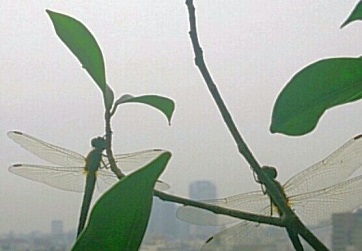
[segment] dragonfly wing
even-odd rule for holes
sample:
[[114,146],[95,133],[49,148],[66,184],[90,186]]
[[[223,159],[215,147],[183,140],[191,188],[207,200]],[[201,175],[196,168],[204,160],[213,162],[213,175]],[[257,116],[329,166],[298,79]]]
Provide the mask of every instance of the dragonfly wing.
[[362,205],[362,176],[358,176],[328,188],[304,194],[297,195],[289,198],[289,200],[292,207],[305,225],[314,226],[320,224],[325,226],[330,224],[331,217],[333,213],[347,212],[355,209]]
[[[237,195],[221,199],[211,200],[207,200],[201,201],[207,204],[215,205],[229,209],[233,209],[251,213],[260,213],[266,211],[266,215],[270,215],[270,201],[267,195],[265,195],[260,191],[254,191],[256,192],[251,192]],[[185,206],[178,209],[176,217],[181,220],[192,224],[201,225],[222,225],[229,224],[236,221],[237,219],[229,216],[223,215],[218,215],[212,212],[207,210],[189,206]]]
[[9,171],[15,174],[35,181],[43,183],[56,188],[68,191],[83,192],[85,188],[85,184],[86,176],[83,167],[60,167],[50,166],[17,164],[9,167]]
[[97,174],[97,181],[96,185],[99,192],[103,192],[107,190],[117,182],[119,181],[119,180],[115,174],[111,171],[108,169],[98,169]]
[[[148,149],[150,150],[146,150],[137,152],[122,154],[118,154],[114,156],[116,162],[121,171],[128,173],[136,170],[144,166],[159,156],[163,153],[167,151],[159,149],[158,149]],[[109,162],[107,158],[102,159],[105,163],[107,168],[109,167]]]
[[333,185],[342,182],[350,177],[356,170],[362,166],[362,134],[349,141],[322,161],[301,172],[293,177],[283,186],[287,195],[290,196],[322,189]]
[[185,222],[187,222],[191,224],[209,226],[216,226],[228,224],[235,222],[237,219],[229,216],[223,215],[218,215],[210,211],[194,207],[189,206],[185,206],[178,209],[176,215],[177,218]]
[[242,222],[237,224],[222,231],[216,234],[207,240],[205,244],[204,244],[200,250],[205,251],[228,250],[236,250],[237,246],[240,246],[241,243],[245,238],[253,229],[255,227],[253,223],[250,223],[246,221],[242,221]]
[[47,143],[43,141],[21,132],[15,131],[8,132],[8,137],[25,149],[37,156],[55,165],[71,167],[74,166],[85,166],[85,158],[81,155],[75,152]]
[[[155,159],[163,153],[167,151],[159,149],[148,149],[150,150],[146,150],[137,152],[122,154],[116,154],[114,157],[118,167],[123,171],[128,174],[133,172],[149,163],[150,162]],[[164,191],[170,189],[170,185],[162,181],[157,181],[155,185],[155,189],[162,191]],[[103,162],[106,165],[102,168],[105,168],[109,170],[110,165],[107,157],[103,157]]]
[[170,189],[170,185],[160,180],[157,180],[155,186],[155,190],[164,191],[168,190]]
[[285,241],[287,236],[285,229],[277,227],[271,226],[262,225],[252,222],[243,221],[237,224],[222,231],[213,236],[202,246],[201,250],[204,251],[229,250],[255,250],[257,244],[258,251],[260,247],[263,250],[269,250],[273,248],[273,245],[279,241]]
[[[97,187],[98,191],[103,192],[107,190],[117,182],[119,181],[119,180],[115,174],[111,171],[108,169],[99,169],[97,172]],[[166,183],[162,181],[157,181],[155,185],[155,189],[162,191],[164,191],[170,189],[170,186]]]

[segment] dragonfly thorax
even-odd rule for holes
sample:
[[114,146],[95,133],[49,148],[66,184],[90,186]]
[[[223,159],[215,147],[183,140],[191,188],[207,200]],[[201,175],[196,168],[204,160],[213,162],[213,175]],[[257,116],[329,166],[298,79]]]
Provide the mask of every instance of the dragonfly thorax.
[[91,143],[92,147],[99,149],[102,149],[103,150],[107,148],[107,141],[102,137],[96,137],[91,140]]
[[277,171],[275,167],[267,166],[263,166],[262,169],[263,171],[269,178],[274,180],[277,176]]

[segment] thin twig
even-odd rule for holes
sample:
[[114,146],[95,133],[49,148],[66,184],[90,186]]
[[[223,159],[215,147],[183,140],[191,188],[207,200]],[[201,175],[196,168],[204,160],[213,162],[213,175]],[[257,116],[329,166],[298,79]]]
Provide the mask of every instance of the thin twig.
[[120,179],[126,175],[118,168],[115,160],[114,157],[112,149],[112,139],[111,120],[112,116],[109,110],[107,109],[106,108],[105,115],[105,129],[106,133],[105,138],[107,142],[106,154],[110,164],[110,167],[113,173]]
[[[185,198],[155,190],[154,195],[162,200],[176,203],[188,206],[192,206],[211,211],[217,214],[221,214],[231,216],[240,219],[244,220],[248,220],[258,222],[264,224],[268,224],[276,226],[283,226],[281,219],[273,217],[266,216],[243,212],[238,210],[234,210],[213,205]],[[112,133],[110,121],[112,116],[107,110],[105,114],[106,130],[106,139],[108,143],[108,146],[106,150],[108,159],[111,166],[111,169],[117,176],[120,179],[125,176],[117,166],[115,161],[111,147],[112,137]]]
[[[248,162],[253,170],[257,174],[259,181],[265,184],[269,190],[269,186],[272,186],[272,181],[264,173],[261,168],[261,167],[244,141],[241,136],[233,120],[231,115],[228,110],[208,70],[203,57],[203,52],[198,40],[196,25],[195,7],[193,5],[193,0],[186,0],[186,4],[188,8],[189,15],[190,29],[189,33],[193,47],[194,52],[195,56],[195,64],[199,69],[206,83],[209,90],[213,97],[224,120],[224,121],[228,128],[237,145],[239,151],[244,157]],[[286,209],[287,207],[286,205],[282,205],[283,203],[278,204],[276,200],[278,207]]]
[[[240,219],[244,220],[249,219],[247,220],[253,221],[264,224],[268,224],[276,226],[283,226],[281,219],[267,216],[250,213],[243,212],[241,211],[208,204],[201,201],[197,201],[189,199],[166,193],[154,189],[154,195],[162,200],[176,203],[188,206],[192,206],[211,211],[217,214],[221,214],[231,216]],[[113,153],[111,146],[112,138],[111,119],[113,114],[106,109],[105,116],[105,120],[106,128],[105,126],[107,144],[108,146],[106,150],[108,159],[112,170],[117,176],[120,179],[125,176],[122,172],[117,166],[114,158]]]
[[[196,24],[195,8],[193,4],[193,0],[186,0],[186,4],[188,8],[190,28],[189,33],[195,56],[195,64],[199,69],[208,88],[213,97],[224,120],[237,145],[239,151],[249,163],[253,171],[257,174],[258,178],[267,188],[268,194],[276,205],[287,219],[291,219],[300,228],[294,229],[312,246],[317,250],[328,250],[302,223],[299,219],[284,201],[278,191],[277,185],[263,172],[260,166],[242,138],[219,92],[208,70],[203,57],[203,52],[198,39]],[[293,230],[295,227],[293,224]]]
[[280,218],[272,217],[261,215],[251,213],[243,212],[239,210],[235,210],[214,205],[205,203],[201,201],[197,201],[177,196],[159,191],[160,190],[154,190],[154,195],[162,200],[176,203],[199,208],[208,210],[216,214],[220,214],[234,217],[240,219],[244,220],[248,220],[264,224],[268,224],[276,226],[283,227],[284,225]]

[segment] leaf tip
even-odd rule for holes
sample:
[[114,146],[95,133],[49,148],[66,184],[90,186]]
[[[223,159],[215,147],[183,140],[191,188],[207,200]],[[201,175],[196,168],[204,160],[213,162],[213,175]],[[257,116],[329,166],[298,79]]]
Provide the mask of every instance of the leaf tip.
[[360,140],[358,139],[362,138],[362,134],[359,135],[354,137],[354,140]]
[[341,24],[340,29],[344,28],[344,27],[348,24],[346,20],[345,22]]
[[346,20],[340,27],[341,29],[346,26],[350,23],[356,21],[361,21],[362,19],[362,1],[359,1],[359,2],[355,7],[349,16]]
[[57,13],[48,9],[45,9],[46,13],[51,17],[53,15]]

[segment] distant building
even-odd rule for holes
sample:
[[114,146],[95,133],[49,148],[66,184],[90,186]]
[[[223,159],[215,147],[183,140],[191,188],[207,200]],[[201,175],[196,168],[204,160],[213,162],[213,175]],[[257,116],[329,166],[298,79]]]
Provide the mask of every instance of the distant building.
[[189,196],[191,199],[198,200],[215,199],[217,196],[216,186],[211,181],[201,180],[202,181],[197,181],[190,183],[189,190]]
[[[189,190],[189,197],[194,200],[198,200],[215,199],[217,198],[217,189],[215,185],[215,184],[210,181],[204,180],[199,180],[201,181],[197,181],[190,183]],[[220,228],[211,227],[207,226],[203,226],[191,225],[190,228],[190,237],[193,238],[201,238],[206,240],[207,239],[211,236],[218,232]],[[217,221],[217,217],[215,215],[215,222]]]
[[[153,200],[153,205],[148,226],[141,250],[198,250],[201,246],[209,237],[218,232],[219,228],[204,226],[197,226],[186,223],[176,218],[176,212],[180,205],[163,201],[155,197]],[[196,200],[209,199],[216,198],[216,187],[211,181],[198,181],[190,184],[189,189],[189,197]],[[173,245],[177,245],[174,247],[170,247]]]
[[[75,232],[68,232],[66,233],[61,230],[62,234],[54,234],[46,233],[42,233],[38,231],[33,231],[29,233],[15,233],[11,232],[8,234],[0,235],[0,251],[6,250],[9,251],[65,251],[70,250],[73,243],[75,239]],[[59,227],[58,230],[54,233],[59,233]],[[56,222],[55,226],[60,226]]]
[[153,205],[149,225],[149,233],[153,235],[157,235],[167,237],[173,237],[177,235],[176,230],[176,207],[174,203],[166,202],[162,201],[155,197],[153,200]]
[[51,223],[51,234],[54,235],[62,235],[64,233],[63,230],[63,221],[59,220],[53,220]]
[[335,251],[362,250],[362,210],[360,209],[354,213],[350,212],[333,214],[332,217],[332,250]]

